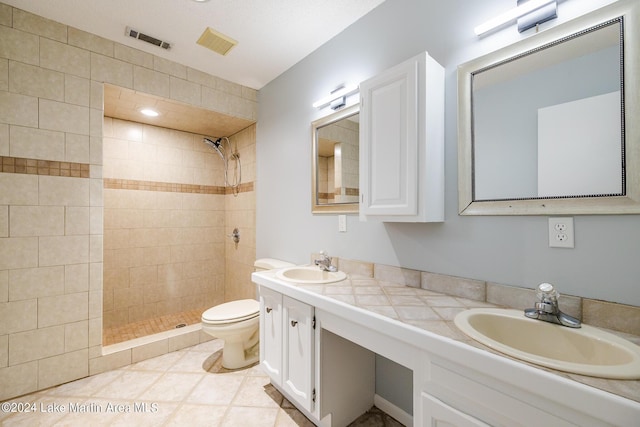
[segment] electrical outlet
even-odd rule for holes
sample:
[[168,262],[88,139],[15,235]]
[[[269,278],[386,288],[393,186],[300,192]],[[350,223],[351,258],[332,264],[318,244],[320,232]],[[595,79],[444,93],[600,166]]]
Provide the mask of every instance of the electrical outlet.
[[549,241],[549,247],[570,248],[574,248],[574,226],[573,217],[551,217],[548,219],[549,223],[548,229]]

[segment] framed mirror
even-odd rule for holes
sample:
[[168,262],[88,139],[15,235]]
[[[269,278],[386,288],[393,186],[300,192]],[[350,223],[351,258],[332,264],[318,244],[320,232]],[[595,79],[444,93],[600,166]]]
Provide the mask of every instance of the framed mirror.
[[640,213],[640,151],[638,74],[640,70],[638,16],[640,8],[631,1],[623,0],[462,65],[458,68],[458,118],[459,214],[466,215],[613,214]]
[[359,103],[335,112],[312,123],[312,213],[358,213],[359,195]]

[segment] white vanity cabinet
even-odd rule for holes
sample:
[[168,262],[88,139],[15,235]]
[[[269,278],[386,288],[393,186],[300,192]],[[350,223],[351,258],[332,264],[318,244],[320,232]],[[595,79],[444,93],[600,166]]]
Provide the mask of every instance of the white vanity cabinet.
[[360,84],[360,219],[399,222],[438,222],[444,220],[444,87],[445,83],[444,68],[424,52]]
[[262,287],[260,291],[260,362],[266,373],[270,376],[272,383],[280,389],[296,406],[304,408],[307,412],[312,412],[315,396],[314,344],[315,340],[314,327],[314,307],[303,303],[273,290]]

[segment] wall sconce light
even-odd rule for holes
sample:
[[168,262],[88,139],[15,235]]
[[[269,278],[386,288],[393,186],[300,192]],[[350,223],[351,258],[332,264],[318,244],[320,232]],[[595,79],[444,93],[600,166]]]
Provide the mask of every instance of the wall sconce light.
[[510,10],[478,26],[474,30],[475,34],[479,36],[485,33],[517,19],[518,27],[518,31],[522,32],[539,24],[557,17],[557,0],[517,0],[517,7]]
[[332,91],[330,95],[315,102],[311,105],[315,108],[321,108],[329,104],[334,111],[342,107],[346,104],[346,97],[358,91],[358,86],[354,85],[349,85],[347,86],[341,86],[333,91]]

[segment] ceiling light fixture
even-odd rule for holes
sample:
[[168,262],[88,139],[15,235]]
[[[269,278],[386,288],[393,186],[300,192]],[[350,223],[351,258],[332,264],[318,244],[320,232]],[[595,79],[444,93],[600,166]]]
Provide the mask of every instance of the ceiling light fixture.
[[336,110],[342,107],[346,104],[346,96],[350,95],[358,91],[358,86],[354,85],[350,85],[346,86],[343,85],[332,91],[330,95],[315,102],[311,105],[315,108],[320,108],[330,104],[332,109]]
[[141,113],[146,116],[151,117],[155,117],[159,116],[159,113],[153,109],[145,108],[146,109],[141,109],[140,112]]
[[515,20],[518,20],[518,30],[522,32],[541,23],[557,17],[557,0],[517,0],[517,7],[510,10],[476,27],[474,31],[477,36],[481,35],[496,28]]

